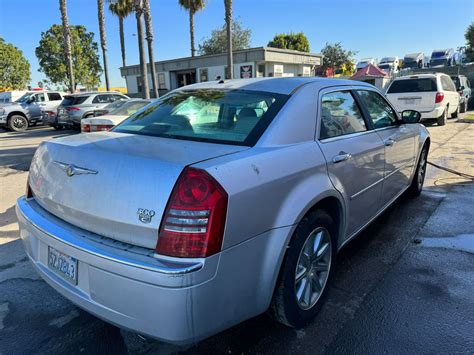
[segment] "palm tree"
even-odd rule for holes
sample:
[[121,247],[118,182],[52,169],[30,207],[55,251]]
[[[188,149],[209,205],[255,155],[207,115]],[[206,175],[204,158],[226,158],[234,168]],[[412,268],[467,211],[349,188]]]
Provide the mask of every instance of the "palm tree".
[[231,79],[233,78],[233,64],[232,41],[232,0],[224,0],[225,8],[225,18],[226,24],[227,40],[228,62],[228,78]]
[[65,51],[65,55],[67,63],[67,72],[69,79],[69,89],[71,93],[74,93],[75,89],[74,75],[73,70],[72,54],[71,39],[71,35],[69,26],[68,21],[66,0],[59,0],[63,31],[64,43]]
[[143,0],[133,0],[135,1],[134,5],[137,24],[137,32],[139,52],[140,62],[141,79],[142,85],[142,94],[143,98],[149,99],[150,97],[147,69],[145,57],[144,35],[143,28],[142,20],[143,6]]
[[100,35],[101,45],[103,57],[104,71],[107,91],[111,90],[110,89],[108,71],[107,49],[106,40],[105,22],[104,9],[104,0],[97,0],[98,12],[98,18]]
[[179,0],[179,4],[185,9],[189,12],[189,22],[190,32],[191,52],[191,56],[194,57],[196,51],[195,47],[194,28],[194,17],[195,13],[201,10],[205,7],[207,1],[203,0]]
[[118,17],[119,21],[119,26],[120,40],[122,59],[122,67],[126,67],[126,55],[124,35],[124,19],[130,15],[133,11],[133,7],[134,5],[133,0],[108,0],[109,4],[109,11],[114,15]]
[[152,20],[150,4],[149,0],[143,0],[143,12],[145,21],[146,29],[146,39],[148,43],[149,64],[151,72],[152,84],[156,99],[159,97],[158,89],[158,85],[155,65],[154,61],[153,48],[153,35]]

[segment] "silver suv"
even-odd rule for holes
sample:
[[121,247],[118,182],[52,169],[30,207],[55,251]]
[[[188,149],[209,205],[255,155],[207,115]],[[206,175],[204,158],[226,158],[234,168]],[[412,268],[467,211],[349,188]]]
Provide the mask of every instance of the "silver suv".
[[58,109],[57,116],[57,125],[70,126],[80,128],[81,120],[84,118],[94,117],[94,110],[103,108],[113,102],[119,100],[126,100],[130,97],[117,92],[87,92],[83,93],[75,94],[65,96]]

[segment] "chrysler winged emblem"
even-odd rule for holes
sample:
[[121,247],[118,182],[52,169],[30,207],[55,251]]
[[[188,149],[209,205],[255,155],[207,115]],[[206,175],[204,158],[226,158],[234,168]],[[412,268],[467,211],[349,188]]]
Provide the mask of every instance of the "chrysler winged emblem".
[[53,162],[58,166],[65,172],[68,177],[71,177],[75,175],[95,174],[99,173],[97,171],[79,167],[72,164],[69,164],[57,161]]

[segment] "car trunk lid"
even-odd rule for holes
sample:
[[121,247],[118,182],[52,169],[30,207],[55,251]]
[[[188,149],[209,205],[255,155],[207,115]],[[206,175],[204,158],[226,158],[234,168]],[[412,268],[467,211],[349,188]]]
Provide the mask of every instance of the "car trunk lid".
[[248,149],[247,147],[198,142],[107,132],[78,135],[45,142],[37,150],[30,169],[29,182],[36,200],[41,206],[54,215],[76,226],[97,234],[123,242],[147,248],[155,248],[161,219],[174,186],[184,167],[202,161]]

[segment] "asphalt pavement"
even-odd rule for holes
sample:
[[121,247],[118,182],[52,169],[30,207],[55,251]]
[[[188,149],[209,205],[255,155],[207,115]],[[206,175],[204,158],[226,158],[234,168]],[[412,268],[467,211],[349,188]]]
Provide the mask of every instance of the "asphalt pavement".
[[[325,305],[313,323],[301,330],[289,329],[261,315],[201,342],[185,348],[160,343],[117,328],[79,309],[54,291],[38,277],[26,257],[19,240],[14,207],[15,199],[24,193],[28,166],[36,146],[43,140],[72,132],[58,132],[45,127],[19,134],[0,132],[0,354],[41,353],[142,353],[151,354],[186,353],[193,354],[216,353],[309,353],[313,354],[334,353],[368,354],[395,353],[474,353],[474,182],[430,166],[424,191],[419,198],[411,199],[404,196],[338,254],[337,271]],[[432,139],[429,161],[474,176],[474,124],[451,121],[445,127],[429,126]]]

